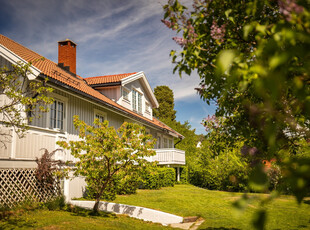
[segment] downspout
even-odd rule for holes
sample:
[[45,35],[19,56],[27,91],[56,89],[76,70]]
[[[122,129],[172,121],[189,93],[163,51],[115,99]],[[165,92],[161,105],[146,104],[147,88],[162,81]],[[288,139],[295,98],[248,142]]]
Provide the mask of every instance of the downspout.
[[174,144],[174,148],[176,148],[176,145],[180,143],[183,139],[181,137],[178,142]]

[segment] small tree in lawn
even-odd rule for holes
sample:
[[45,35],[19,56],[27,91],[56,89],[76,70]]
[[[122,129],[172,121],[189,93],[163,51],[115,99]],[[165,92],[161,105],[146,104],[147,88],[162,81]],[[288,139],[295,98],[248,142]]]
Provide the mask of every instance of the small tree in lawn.
[[83,121],[79,120],[79,116],[74,116],[74,122],[75,128],[79,130],[80,141],[58,142],[60,146],[71,151],[71,154],[80,160],[76,163],[75,174],[76,176],[80,175],[85,177],[86,183],[92,190],[94,192],[96,201],[93,210],[96,214],[99,210],[99,203],[105,193],[107,192],[114,197],[116,192],[114,188],[116,187],[118,182],[117,178],[117,174],[121,173],[130,174],[131,172],[143,167],[146,167],[149,163],[143,158],[155,155],[155,151],[152,150],[156,140],[151,140],[153,136],[145,134],[145,129],[139,125],[125,122],[117,131],[114,127],[109,127],[108,121],[100,122],[97,118],[94,122],[94,126],[88,125]]

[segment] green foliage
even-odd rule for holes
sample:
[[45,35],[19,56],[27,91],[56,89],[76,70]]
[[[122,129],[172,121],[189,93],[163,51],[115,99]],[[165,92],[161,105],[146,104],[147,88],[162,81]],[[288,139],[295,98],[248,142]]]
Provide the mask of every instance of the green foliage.
[[104,198],[112,201],[115,197],[117,185],[120,184],[119,175],[130,175],[148,167],[153,164],[146,161],[144,158],[155,154],[153,148],[155,140],[152,140],[152,135],[146,135],[144,128],[139,125],[125,122],[117,131],[113,127],[109,127],[108,121],[101,122],[97,119],[95,119],[93,127],[80,120],[78,116],[74,116],[74,122],[75,128],[79,130],[80,141],[58,142],[60,146],[71,151],[71,154],[80,160],[75,164],[74,173],[76,176],[80,175],[84,177],[90,191],[94,194],[96,201],[93,211],[98,213],[100,199]]
[[195,169],[191,172],[190,179],[190,183],[200,187],[217,190],[234,191],[247,191],[247,186],[248,176],[250,169],[249,165],[245,158],[241,156],[239,148],[227,149],[223,150],[220,154],[216,155],[213,152],[209,141],[205,141],[202,147],[200,160]]
[[[47,108],[46,105],[53,103],[53,99],[46,95],[54,90],[46,85],[47,79],[40,81],[34,80],[30,81],[27,76],[31,73],[31,62],[27,64],[20,63],[9,68],[5,66],[0,68],[0,96],[6,97],[5,103],[0,106],[1,124],[5,127],[13,127],[15,132],[17,133],[20,138],[24,136],[26,132],[29,128],[26,122],[30,122],[33,118],[35,111],[47,112]],[[0,142],[4,147],[6,146],[5,142],[9,134],[4,130],[0,128],[0,135],[3,137]],[[28,114],[32,115],[28,117],[28,121],[26,118]]]
[[[243,154],[256,158],[258,164],[252,164],[256,168],[250,179],[250,186],[264,190],[268,184],[268,179],[260,166],[258,159],[265,160],[275,159],[281,163],[284,179],[290,183],[291,189],[299,203],[304,198],[309,181],[309,176],[310,163],[306,160],[298,160],[293,157],[286,158],[281,154],[285,152],[292,156],[297,152],[299,140],[310,140],[310,87],[309,83],[310,63],[309,53],[310,43],[310,14],[308,1],[287,1],[283,0],[275,1],[264,0],[260,1],[195,1],[190,10],[183,6],[176,0],[171,0],[164,7],[165,14],[163,22],[170,28],[182,34],[182,37],[173,39],[182,46],[182,51],[178,53],[174,51],[171,53],[173,61],[176,65],[174,70],[180,73],[190,74],[193,70],[197,71],[201,79],[200,96],[207,102],[216,101],[218,106],[216,113],[216,117],[224,117],[222,134],[228,147],[238,141],[244,142]],[[259,220],[265,220],[261,214]]]
[[159,104],[159,107],[155,109],[153,109],[153,115],[161,120],[164,120],[175,121],[176,116],[176,112],[174,109],[174,95],[172,90],[167,86],[156,86],[154,90],[154,94]]
[[171,186],[173,187],[175,183],[176,173],[174,168],[162,167],[163,168],[158,168],[159,174],[159,179],[161,188],[162,187],[167,187]]
[[45,207],[49,210],[62,210],[64,209],[66,205],[65,201],[65,197],[64,196],[60,196],[53,199],[52,200],[45,203],[44,202],[44,207]]
[[160,189],[161,187],[165,187],[174,186],[176,177],[175,170],[174,168],[162,167],[153,167],[143,174],[142,175],[142,182],[140,186],[140,188],[145,189]]
[[141,188],[144,189],[160,189],[161,187],[160,178],[158,170],[152,170],[152,171],[148,173],[143,175],[142,183]]
[[188,166],[184,166],[180,167],[180,181],[179,183],[183,184],[187,184],[188,182]]

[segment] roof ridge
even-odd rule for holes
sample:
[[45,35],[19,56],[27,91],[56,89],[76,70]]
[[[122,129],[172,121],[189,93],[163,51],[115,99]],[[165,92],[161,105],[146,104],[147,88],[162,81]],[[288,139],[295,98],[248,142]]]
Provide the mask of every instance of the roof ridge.
[[126,73],[118,74],[105,75],[92,77],[88,77],[84,78],[85,80],[90,79],[97,78],[101,78],[114,76],[127,75],[132,75],[137,73],[138,72],[134,72],[130,73]]

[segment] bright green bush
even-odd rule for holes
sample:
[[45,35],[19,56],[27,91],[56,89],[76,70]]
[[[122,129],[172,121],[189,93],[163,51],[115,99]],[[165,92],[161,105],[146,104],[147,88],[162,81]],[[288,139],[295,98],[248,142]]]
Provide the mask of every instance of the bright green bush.
[[140,188],[145,189],[159,189],[161,188],[160,177],[158,170],[157,171],[155,167],[155,170],[152,171],[143,175],[142,178],[142,184]]
[[184,166],[180,167],[180,183],[183,184],[187,184],[188,182],[188,168],[187,166]]
[[159,189],[162,187],[174,186],[176,176],[175,171],[175,169],[171,168],[164,167],[160,168],[161,167],[155,167],[150,171],[142,176],[142,183],[140,187],[140,188],[145,189]]
[[173,187],[175,183],[176,173],[174,168],[170,168],[164,167],[162,168],[158,168],[160,184],[161,187]]
[[206,149],[202,149],[201,155],[200,162],[194,166],[191,167],[189,171],[189,180],[191,184],[201,187],[215,190],[234,191],[243,191],[247,190],[247,185],[248,177],[250,169],[246,158],[242,157],[239,148],[234,149],[227,149],[223,151],[218,155],[214,155],[210,150]]

